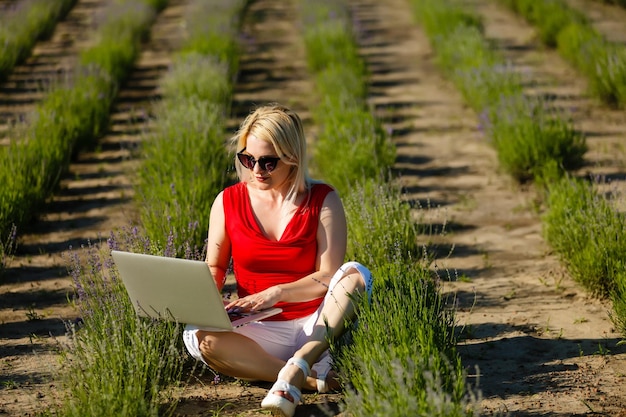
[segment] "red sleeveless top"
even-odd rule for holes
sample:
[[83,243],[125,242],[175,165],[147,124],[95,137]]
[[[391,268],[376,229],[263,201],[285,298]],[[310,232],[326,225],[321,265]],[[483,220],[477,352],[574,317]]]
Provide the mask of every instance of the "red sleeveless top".
[[[238,296],[242,297],[262,291],[272,286],[292,282],[316,271],[317,247],[317,232],[321,208],[326,195],[334,189],[326,184],[313,184],[309,194],[298,207],[279,240],[272,240],[266,237],[255,219],[251,205],[246,184],[240,182],[224,189],[223,197],[226,231],[230,239],[234,272],[237,283]],[[313,313],[321,304],[323,297],[308,301],[295,303],[278,302],[275,307],[282,308],[284,312],[264,320],[289,320],[306,316]]]

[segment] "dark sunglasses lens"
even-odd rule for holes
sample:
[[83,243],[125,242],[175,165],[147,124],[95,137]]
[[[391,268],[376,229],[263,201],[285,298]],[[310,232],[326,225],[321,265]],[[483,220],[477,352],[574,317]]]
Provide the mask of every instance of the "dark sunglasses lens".
[[241,164],[249,170],[253,170],[256,163],[258,162],[261,169],[270,172],[274,170],[280,158],[274,157],[261,157],[257,162],[252,156],[238,152],[237,156]]
[[248,155],[239,153],[237,155],[240,162],[243,166],[250,170],[254,169],[255,162],[254,158]]
[[274,170],[279,159],[275,158],[269,158],[263,157],[258,160],[258,161],[261,167],[265,170],[269,172],[270,172]]

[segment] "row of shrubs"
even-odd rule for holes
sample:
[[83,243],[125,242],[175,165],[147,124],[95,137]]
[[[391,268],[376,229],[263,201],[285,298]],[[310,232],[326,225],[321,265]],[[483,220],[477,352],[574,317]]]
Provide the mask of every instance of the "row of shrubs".
[[43,0],[25,0],[9,5],[4,9],[0,11],[0,81],[4,81],[13,70],[15,66],[23,61],[30,55],[35,43],[39,40],[48,38],[52,33],[58,21],[73,7],[77,0],[61,0],[57,1]]
[[[624,229],[624,217],[610,201],[617,196],[605,196],[595,192],[596,184],[592,178],[576,178],[575,170],[584,164],[584,154],[587,148],[585,137],[574,129],[567,115],[554,109],[550,103],[525,94],[522,81],[510,65],[497,54],[494,47],[484,38],[481,18],[455,0],[439,1],[413,0],[416,18],[423,25],[433,44],[443,71],[457,84],[468,102],[480,116],[486,136],[494,145],[503,169],[519,181],[535,180],[540,200],[544,203],[544,236],[560,256],[574,278],[594,295],[613,298],[612,318],[622,334],[626,335],[625,267],[618,254],[626,250],[626,241],[620,237]],[[534,5],[557,3],[553,2],[530,2]],[[594,56],[588,56],[588,61],[597,62]],[[554,16],[543,9],[543,14]]]
[[237,39],[240,17],[247,2],[227,0],[193,0],[186,6],[182,28],[183,36],[168,73],[158,81],[162,99],[153,104],[152,116],[141,144],[136,151],[139,164],[129,175],[136,176],[135,198],[140,220],[140,226],[128,225],[112,232],[106,246],[93,245],[73,253],[71,270],[78,296],[77,301],[82,320],[81,327],[73,329],[73,343],[66,352],[64,379],[67,395],[61,415],[99,416],[120,415],[149,416],[174,414],[177,404],[175,393],[190,375],[183,371],[187,356],[183,351],[180,325],[172,322],[137,318],[111,259],[110,250],[114,249],[199,260],[203,258],[203,245],[208,225],[208,213],[213,200],[226,183],[232,161],[224,144],[224,122],[229,113],[232,85],[237,68],[239,53]]
[[346,1],[326,0],[302,0],[299,4],[309,70],[313,77],[318,100],[312,110],[315,124],[319,130],[313,142],[313,166],[321,177],[339,190],[345,204],[349,231],[348,258],[361,261],[371,269],[375,279],[372,303],[362,302],[358,315],[358,326],[352,331],[350,343],[335,346],[335,354],[341,374],[350,388],[345,393],[344,405],[348,414],[356,416],[459,415],[472,414],[471,394],[465,384],[463,369],[457,352],[454,331],[454,311],[447,307],[436,277],[431,276],[429,269],[431,259],[423,254],[419,240],[422,231],[412,215],[412,211],[390,173],[395,157],[395,150],[386,132],[367,106],[368,74],[366,66],[359,53]]
[[17,124],[8,134],[11,138],[10,145],[0,148],[0,213],[0,236],[7,236],[14,225],[18,231],[36,216],[57,187],[62,176],[67,171],[71,159],[82,149],[95,146],[99,137],[107,130],[111,106],[121,83],[125,80],[140,50],[140,44],[156,14],[165,4],[165,0],[126,0],[113,3],[105,10],[102,22],[93,35],[91,46],[80,52],[74,71],[52,81],[52,85],[46,96],[27,117],[24,123]]
[[615,107],[622,108],[626,107],[626,46],[608,41],[604,36],[594,29],[584,13],[572,8],[563,0],[538,1],[530,0],[500,0],[505,4],[537,27],[538,36],[544,44],[555,49],[588,79],[591,93],[607,104]]
[[[58,21],[63,18],[76,2],[76,0],[64,0],[53,2],[46,0],[31,0],[6,5],[1,11],[0,18],[0,82],[4,81],[12,72],[15,66],[25,60],[30,54],[37,40],[49,38]],[[6,220],[0,213],[0,277],[13,255],[17,245],[17,227],[12,219],[6,215]],[[7,126],[16,122],[12,120],[6,120]],[[2,195],[3,200],[8,196]],[[0,175],[9,175],[9,172]],[[0,165],[0,170],[4,169]]]

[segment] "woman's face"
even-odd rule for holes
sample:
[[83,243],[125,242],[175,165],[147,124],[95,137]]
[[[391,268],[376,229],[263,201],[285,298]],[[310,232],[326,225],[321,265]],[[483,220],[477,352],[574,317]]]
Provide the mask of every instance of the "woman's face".
[[[269,171],[262,167],[260,163],[256,162],[252,170],[247,170],[250,174],[250,179],[249,183],[260,189],[270,189],[279,187],[285,185],[291,170],[291,166],[287,165],[282,160],[277,162],[274,169]],[[257,161],[263,157],[277,157],[279,156],[271,143],[258,138],[252,134],[247,137],[247,142],[244,154],[249,155]]]

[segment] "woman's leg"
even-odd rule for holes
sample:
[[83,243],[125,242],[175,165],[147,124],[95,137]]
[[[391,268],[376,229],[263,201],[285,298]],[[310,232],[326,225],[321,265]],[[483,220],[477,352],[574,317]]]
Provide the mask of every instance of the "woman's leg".
[[[368,270],[360,265],[358,269],[350,263],[334,277],[327,294],[321,307],[320,313],[310,335],[301,348],[294,353],[293,357],[304,359],[311,367],[329,347],[329,339],[335,339],[344,333],[346,322],[351,320],[354,316],[354,296],[367,290],[368,295],[371,291],[371,277]],[[316,390],[317,386],[315,376],[304,379],[303,373],[298,366],[288,366],[281,370],[281,379],[296,387]],[[291,401],[290,395],[282,390],[269,393],[283,396]]]
[[[279,372],[285,365],[287,361],[270,354],[256,342],[244,335],[232,332],[213,332],[199,330],[196,335],[199,341],[199,348],[203,361],[215,371],[227,375],[237,378],[271,382],[276,380]],[[316,375],[311,375],[301,386],[307,390],[317,390],[317,382]],[[328,384],[333,387],[331,380]]]
[[[288,322],[251,323],[233,332],[202,330],[188,325],[183,334],[183,340],[190,355],[196,359],[202,361],[214,370],[227,375],[247,379],[260,380],[271,382],[275,381],[279,371],[302,343],[298,341],[298,334],[306,323],[317,318],[313,316]],[[317,379],[310,377],[303,386],[309,389],[315,389]],[[313,326],[309,324],[310,332]]]
[[203,361],[215,371],[237,378],[267,381],[274,381],[280,369],[286,364],[284,360],[270,354],[255,341],[244,335],[233,332],[215,332],[198,330],[196,334],[199,344],[199,348]]

